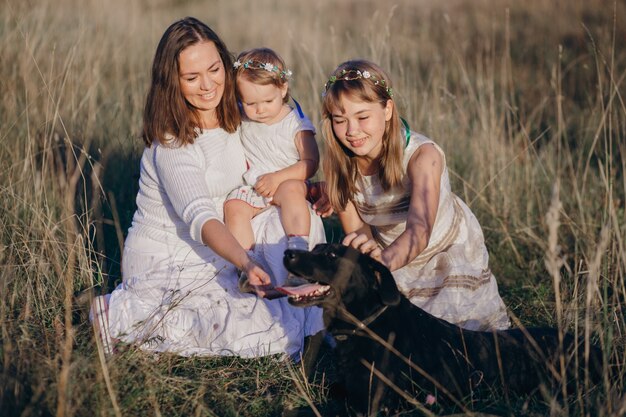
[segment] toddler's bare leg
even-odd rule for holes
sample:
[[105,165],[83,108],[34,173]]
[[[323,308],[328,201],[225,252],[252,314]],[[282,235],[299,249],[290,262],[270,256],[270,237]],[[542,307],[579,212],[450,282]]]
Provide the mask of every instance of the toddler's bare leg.
[[224,222],[228,229],[233,235],[244,249],[247,250],[251,249],[255,241],[253,230],[251,224],[251,220],[257,213],[259,209],[253,207],[241,200],[228,200],[224,205]]
[[[293,180],[288,180],[280,184],[276,192],[273,197],[272,203],[280,207],[281,217],[281,221],[287,237],[287,249],[309,250],[310,215],[306,199],[307,187],[303,181]],[[286,282],[286,286],[296,286],[307,284],[307,281],[289,273]]]
[[279,185],[276,192],[273,197],[272,204],[279,206],[281,209],[281,221],[284,229],[287,236],[297,236],[308,237],[310,230],[310,214],[306,199],[307,189],[306,185],[303,181],[295,180],[287,180]]

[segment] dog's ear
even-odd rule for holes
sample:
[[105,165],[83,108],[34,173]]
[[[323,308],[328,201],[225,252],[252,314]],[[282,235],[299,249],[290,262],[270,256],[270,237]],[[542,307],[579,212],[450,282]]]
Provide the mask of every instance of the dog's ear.
[[400,304],[401,296],[396,284],[395,280],[387,267],[375,261],[373,266],[379,289],[379,293],[381,300],[384,305],[394,306]]

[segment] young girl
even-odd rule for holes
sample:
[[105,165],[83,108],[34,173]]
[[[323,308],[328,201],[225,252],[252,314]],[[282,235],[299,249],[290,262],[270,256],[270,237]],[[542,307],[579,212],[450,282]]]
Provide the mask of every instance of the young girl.
[[305,181],[316,173],[319,160],[318,148],[315,139],[315,130],[310,120],[305,116],[297,103],[295,109],[289,106],[289,78],[292,72],[287,70],[281,57],[268,48],[258,48],[240,54],[234,64],[236,79],[237,94],[245,117],[241,127],[241,139],[249,166],[244,176],[247,185],[235,189],[228,197],[224,207],[225,224],[241,245],[252,253],[251,249],[255,240],[250,220],[270,204],[280,207],[282,225],[288,238],[287,244],[289,248],[309,250],[310,214],[306,199],[307,188]]
[[[323,162],[327,196],[333,210],[337,212],[346,236],[343,242],[369,254],[383,263],[391,270],[401,291],[414,303],[432,314],[468,329],[501,329],[509,327],[509,321],[494,278],[488,266],[488,255],[480,226],[467,205],[451,192],[444,152],[432,140],[411,131],[406,123],[399,118],[395,104],[390,79],[376,64],[362,60],[344,62],[334,71],[326,84],[323,102],[323,130],[326,146]],[[319,202],[318,212],[325,212]]]

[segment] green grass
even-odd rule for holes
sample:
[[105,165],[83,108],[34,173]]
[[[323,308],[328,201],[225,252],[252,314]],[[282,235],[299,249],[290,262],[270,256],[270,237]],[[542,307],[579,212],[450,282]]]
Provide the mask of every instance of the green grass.
[[[626,106],[624,102],[626,7],[623,1],[596,0],[569,2],[474,0],[376,2],[372,0],[316,1],[263,0],[244,2],[162,0],[152,1],[5,0],[0,7],[0,356],[0,415],[113,416],[273,416],[286,409],[316,405],[308,414],[330,415],[342,406],[328,399],[329,384],[336,376],[331,352],[326,348],[310,381],[303,377],[299,366],[274,357],[251,360],[232,358],[182,358],[169,355],[152,356],[130,347],[107,363],[100,359],[84,309],[72,300],[75,293],[99,285],[111,289],[120,279],[120,253],[133,213],[142,143],[138,137],[152,54],[165,27],[177,18],[193,14],[211,25],[234,51],[265,45],[281,53],[294,73],[293,95],[319,127],[320,90],[328,74],[340,61],[358,56],[375,60],[391,72],[398,105],[413,129],[431,137],[445,149],[454,191],[468,203],[483,226],[491,264],[503,297],[513,316],[523,325],[558,325],[600,344],[613,365],[616,379],[599,385],[593,393],[536,401],[492,395],[466,405],[471,410],[509,416],[619,416],[626,413],[625,378],[626,218]],[[325,221],[328,239],[338,241],[341,233],[335,218]],[[403,415],[421,415],[416,409]]]

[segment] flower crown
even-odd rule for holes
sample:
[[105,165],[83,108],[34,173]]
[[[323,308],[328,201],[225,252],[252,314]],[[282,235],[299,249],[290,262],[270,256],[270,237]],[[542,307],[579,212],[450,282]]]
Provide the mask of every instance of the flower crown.
[[364,71],[353,69],[348,69],[350,70],[343,69],[339,75],[332,75],[326,83],[325,83],[323,95],[324,96],[328,90],[335,82],[344,80],[347,81],[362,79],[370,80],[374,85],[380,85],[384,87],[389,97],[393,99],[393,89],[387,86],[387,83],[385,79],[380,79],[373,75],[368,71]]
[[282,70],[277,66],[271,63],[264,63],[259,61],[251,60],[252,59],[242,62],[240,60],[236,60],[233,64],[233,68],[236,70],[242,67],[245,69],[249,69],[264,70],[270,72],[276,73],[280,78],[285,79],[289,79],[292,75],[292,71],[288,69],[286,70]]

